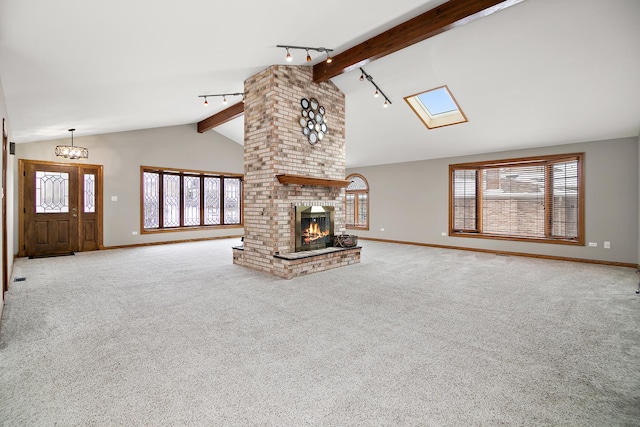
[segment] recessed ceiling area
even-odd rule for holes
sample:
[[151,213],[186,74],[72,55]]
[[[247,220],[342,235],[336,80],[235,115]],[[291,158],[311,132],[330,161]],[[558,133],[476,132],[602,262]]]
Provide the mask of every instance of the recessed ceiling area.
[[[632,0],[526,0],[498,12],[450,30],[366,64],[366,68],[393,103],[387,109],[372,95],[370,83],[360,81],[358,68],[331,79],[346,95],[346,159],[348,167],[400,162],[635,136],[640,132],[640,1]],[[76,136],[196,123],[225,108],[211,99],[207,109],[198,94],[243,92],[244,80],[273,64],[287,64],[284,51],[276,45],[326,46],[334,56],[396,25],[444,3],[439,1],[404,0],[377,4],[375,8],[365,1],[342,2],[327,0],[322,7],[332,13],[325,19],[300,19],[300,10],[286,1],[221,3],[196,0],[185,4],[163,1],[151,4],[118,0],[107,3],[33,0],[29,2],[7,0],[0,3],[0,69],[13,140],[19,143],[67,137],[69,127],[77,128]],[[466,124],[426,130],[403,98],[431,88],[447,85],[470,120]],[[243,140],[243,117],[211,130],[242,144]],[[311,63],[306,63],[306,53],[300,50],[290,64],[312,66],[326,58],[315,54]],[[266,18],[271,16],[287,25],[275,25]],[[243,19],[210,19],[214,16],[239,17]]]

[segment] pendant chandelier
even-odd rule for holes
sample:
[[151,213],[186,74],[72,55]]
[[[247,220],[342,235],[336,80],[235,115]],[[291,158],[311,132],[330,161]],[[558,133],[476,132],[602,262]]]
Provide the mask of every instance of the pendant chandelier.
[[71,145],[62,145],[56,146],[55,153],[57,157],[72,159],[84,159],[88,158],[88,149],[83,147],[78,147],[73,145],[73,133],[76,129],[68,129],[71,133]]

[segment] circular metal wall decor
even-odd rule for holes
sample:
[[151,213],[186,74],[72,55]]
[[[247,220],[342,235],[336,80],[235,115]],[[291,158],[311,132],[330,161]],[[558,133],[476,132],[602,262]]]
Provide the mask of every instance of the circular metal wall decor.
[[328,127],[326,123],[325,108],[321,106],[316,98],[303,98],[301,101],[302,110],[301,111],[301,117],[299,121],[303,134],[308,140],[311,145],[315,145],[319,141],[323,139],[328,131]]

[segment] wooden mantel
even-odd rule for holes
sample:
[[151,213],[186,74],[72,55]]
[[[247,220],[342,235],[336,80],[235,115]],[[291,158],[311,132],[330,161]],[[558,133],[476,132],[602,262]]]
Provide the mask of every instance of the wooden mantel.
[[308,186],[319,186],[332,187],[345,188],[351,184],[351,180],[345,180],[322,178],[312,177],[300,175],[286,174],[280,174],[276,176],[278,180],[281,184],[288,185],[290,184]]

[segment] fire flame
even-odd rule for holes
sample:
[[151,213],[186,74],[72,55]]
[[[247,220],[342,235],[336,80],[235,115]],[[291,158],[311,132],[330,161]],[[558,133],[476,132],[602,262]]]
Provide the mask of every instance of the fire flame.
[[317,223],[311,223],[307,229],[303,230],[302,234],[303,240],[305,244],[309,244],[317,240],[329,235],[329,231],[322,230]]

